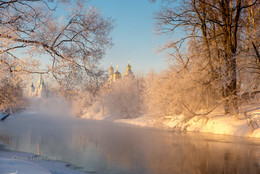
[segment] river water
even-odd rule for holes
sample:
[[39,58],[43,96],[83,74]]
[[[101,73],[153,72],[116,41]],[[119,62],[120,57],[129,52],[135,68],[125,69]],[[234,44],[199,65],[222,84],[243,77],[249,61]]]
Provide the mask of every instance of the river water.
[[256,174],[260,174],[260,141],[256,139],[252,139],[237,137],[208,134],[172,132],[160,131],[114,123],[107,121],[95,121],[75,119],[69,119],[28,115],[9,119],[4,122],[0,123],[0,140],[4,143],[8,145],[10,149],[38,154],[45,156],[52,160],[60,160],[69,162],[71,167],[87,173],[106,174],[225,174],[223,173],[232,174],[249,173]]

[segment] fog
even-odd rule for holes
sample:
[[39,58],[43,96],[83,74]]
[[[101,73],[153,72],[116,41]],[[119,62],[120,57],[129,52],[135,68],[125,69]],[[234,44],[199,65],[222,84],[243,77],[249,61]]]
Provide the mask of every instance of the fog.
[[104,174],[116,173],[123,174],[132,174],[139,173],[146,174],[199,173],[260,173],[258,162],[260,155],[259,142],[248,140],[244,138],[215,135],[158,131],[115,123],[108,121],[101,121],[85,120],[77,118],[71,116],[71,110],[69,105],[62,102],[53,100],[41,105],[35,103],[27,110],[21,113],[12,115],[0,124],[0,139],[12,149],[41,155],[46,157],[51,160],[61,160],[71,163],[70,167],[83,171]]

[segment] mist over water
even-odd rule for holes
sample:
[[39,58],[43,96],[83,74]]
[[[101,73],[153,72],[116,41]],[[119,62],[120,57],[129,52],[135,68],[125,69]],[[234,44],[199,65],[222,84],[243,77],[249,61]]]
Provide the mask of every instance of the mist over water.
[[13,115],[0,124],[0,140],[14,150],[29,152],[49,157],[48,159],[65,161],[71,163],[71,167],[90,173],[107,174],[157,174],[192,173],[196,174],[207,173],[232,173],[236,174],[241,173],[260,173],[259,161],[260,157],[260,141],[237,137],[191,133],[183,133],[158,131],[115,123],[107,121],[98,121],[84,120],[72,117],[70,113],[70,106],[59,101],[52,101],[39,106],[35,105],[23,113]]

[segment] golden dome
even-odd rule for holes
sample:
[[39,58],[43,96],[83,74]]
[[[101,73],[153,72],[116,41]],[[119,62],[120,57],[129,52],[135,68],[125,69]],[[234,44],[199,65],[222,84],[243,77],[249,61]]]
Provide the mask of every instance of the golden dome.
[[118,75],[122,74],[118,71],[117,70],[114,74]]
[[114,74],[114,78],[121,78],[121,73],[118,71],[117,70]]
[[114,68],[111,66],[109,69],[109,71],[114,71]]
[[126,67],[126,72],[125,70],[124,76],[134,75],[133,74],[133,73],[131,69],[131,66],[128,61],[128,65]]
[[113,80],[115,81],[120,78],[121,78],[121,74],[118,70],[118,66],[117,65],[117,70],[113,75]]
[[127,69],[131,69],[131,65],[129,63],[126,67]]

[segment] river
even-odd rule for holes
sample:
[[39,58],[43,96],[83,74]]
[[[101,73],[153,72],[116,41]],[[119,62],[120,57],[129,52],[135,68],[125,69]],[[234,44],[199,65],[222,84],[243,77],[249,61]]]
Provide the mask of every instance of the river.
[[39,116],[32,115],[18,117],[6,120],[0,124],[0,139],[2,143],[7,144],[10,149],[38,154],[47,157],[52,160],[59,160],[71,163],[70,167],[87,173],[106,174],[222,174],[226,173],[231,174],[249,173],[256,174],[260,174],[260,141],[256,139],[208,134],[171,132],[154,130],[105,121],[97,121],[74,119],[69,119]]

